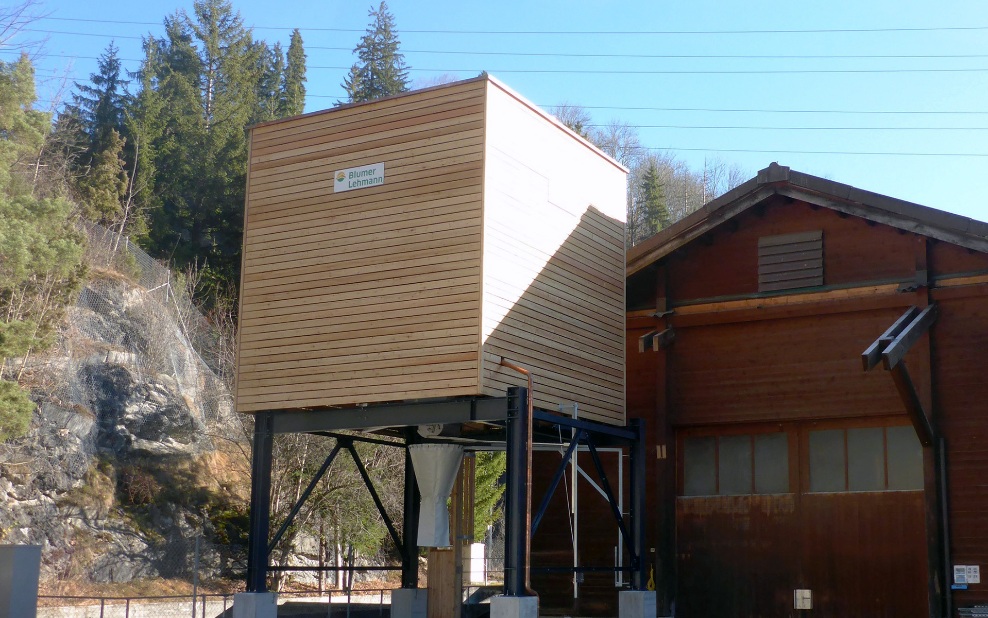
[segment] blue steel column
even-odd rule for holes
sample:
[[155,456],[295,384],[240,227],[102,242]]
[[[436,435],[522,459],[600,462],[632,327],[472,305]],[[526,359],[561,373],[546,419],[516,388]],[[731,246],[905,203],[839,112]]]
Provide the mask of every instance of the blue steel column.
[[528,478],[527,438],[528,412],[528,389],[523,387],[508,387],[507,393],[506,452],[506,467],[507,485],[505,495],[505,515],[506,521],[505,544],[505,596],[526,596],[526,566],[525,561],[529,530],[529,519],[527,511],[526,483]]
[[645,549],[646,542],[645,537],[646,532],[645,519],[646,507],[645,502],[645,481],[646,473],[645,450],[645,428],[643,419],[630,419],[629,426],[636,431],[636,437],[632,443],[630,451],[631,475],[631,511],[632,523],[631,532],[633,553],[632,560],[632,588],[636,590],[645,590],[647,581],[647,563]]
[[417,485],[409,451],[407,447],[415,443],[417,436],[416,427],[407,427],[405,431],[406,448],[405,455],[404,486],[404,501],[402,543],[402,588],[416,588],[418,584],[418,557],[417,534],[421,497]]
[[248,592],[265,592],[268,560],[268,542],[270,519],[271,475],[273,451],[273,414],[269,412],[255,414],[255,422],[252,453],[251,488],[251,499],[249,519],[248,558],[246,588]]

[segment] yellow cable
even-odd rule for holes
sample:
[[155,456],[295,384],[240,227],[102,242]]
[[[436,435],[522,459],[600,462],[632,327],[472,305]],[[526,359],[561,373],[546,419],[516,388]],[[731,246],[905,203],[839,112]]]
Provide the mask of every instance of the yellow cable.
[[650,569],[650,575],[646,586],[647,590],[652,591],[656,590],[656,586],[654,576],[654,565]]

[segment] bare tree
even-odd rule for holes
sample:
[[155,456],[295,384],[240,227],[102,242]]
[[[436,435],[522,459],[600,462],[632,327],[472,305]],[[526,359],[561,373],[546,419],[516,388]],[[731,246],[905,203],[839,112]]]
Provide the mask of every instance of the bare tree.
[[42,3],[38,0],[22,0],[21,2],[8,6],[0,6],[0,49],[16,48],[23,53],[27,53],[33,60],[42,50],[47,38],[32,38],[15,42],[18,37],[24,32],[26,27],[35,21],[44,17],[48,14],[41,12]]
[[421,89],[452,83],[460,80],[461,78],[455,74],[449,73],[444,73],[436,76],[425,78],[416,79],[412,85],[412,89]]
[[625,121],[612,120],[606,124],[591,127],[589,139],[602,150],[610,156],[629,168],[633,167],[639,163],[646,151],[642,145],[637,130]]
[[742,167],[736,163],[730,164],[719,158],[704,159],[703,178],[703,204],[715,198],[744,182],[746,174]]
[[732,163],[729,167],[726,180],[726,185],[724,188],[724,192],[729,191],[744,183],[748,179],[750,175],[743,167],[736,163]]
[[558,119],[561,123],[586,139],[590,139],[589,131],[592,124],[592,118],[589,112],[583,107],[576,105],[569,104],[565,103],[550,108],[549,112]]

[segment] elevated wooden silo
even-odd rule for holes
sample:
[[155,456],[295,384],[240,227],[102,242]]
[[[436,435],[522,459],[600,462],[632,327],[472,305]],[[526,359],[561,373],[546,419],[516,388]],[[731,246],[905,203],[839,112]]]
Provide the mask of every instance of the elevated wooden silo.
[[483,77],[260,125],[251,131],[241,296],[236,409],[248,413],[467,396],[503,396],[506,386],[524,384],[522,377],[498,364],[503,357],[533,370],[535,406],[555,410],[560,403],[578,402],[581,417],[624,425],[624,233],[626,169],[493,78]]

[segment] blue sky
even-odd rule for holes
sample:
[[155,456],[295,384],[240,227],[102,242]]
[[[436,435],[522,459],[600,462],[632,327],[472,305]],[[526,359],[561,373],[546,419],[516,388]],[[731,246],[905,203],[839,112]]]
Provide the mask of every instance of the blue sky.
[[[388,4],[395,18],[413,81],[424,82],[446,74],[468,79],[484,69],[544,108],[565,102],[588,107],[597,123],[617,119],[638,127],[644,146],[669,150],[698,169],[714,158],[741,165],[750,176],[773,161],[808,173],[983,220],[988,219],[988,6],[984,0],[779,2],[550,0],[539,2],[500,1],[394,0]],[[96,58],[113,38],[128,69],[137,68],[142,34],[162,35],[162,17],[179,9],[192,10],[192,1],[50,0],[40,7],[51,18],[33,22],[21,38],[49,38],[38,61],[44,102],[54,97],[63,76],[83,82],[96,70]],[[351,51],[368,23],[368,3],[327,0],[243,0],[233,3],[258,38],[287,45],[291,27],[300,27],[309,59],[307,112],[329,107],[343,96],[340,84],[353,58]]]

